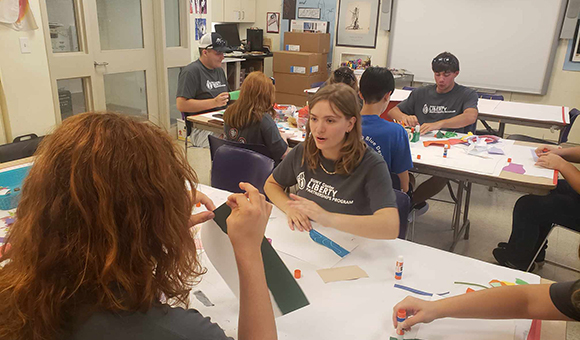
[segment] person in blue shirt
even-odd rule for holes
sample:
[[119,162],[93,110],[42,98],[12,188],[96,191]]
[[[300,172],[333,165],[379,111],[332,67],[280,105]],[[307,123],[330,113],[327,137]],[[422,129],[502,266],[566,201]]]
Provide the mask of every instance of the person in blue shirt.
[[360,80],[360,95],[365,103],[361,111],[362,119],[362,131],[365,142],[382,156],[387,164],[390,172],[397,175],[400,181],[400,189],[405,192],[409,192],[410,187],[408,170],[413,167],[407,131],[401,125],[387,121],[378,116],[385,111],[389,103],[390,97],[394,90],[394,78],[391,72],[387,68],[379,67],[370,67],[363,74]]

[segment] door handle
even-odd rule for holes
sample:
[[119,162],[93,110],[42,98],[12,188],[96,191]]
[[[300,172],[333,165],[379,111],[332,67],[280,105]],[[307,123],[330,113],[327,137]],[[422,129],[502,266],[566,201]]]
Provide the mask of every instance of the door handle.
[[107,62],[96,62],[95,60],[94,65],[95,67],[100,66],[106,66],[110,64]]
[[243,20],[245,20],[245,11],[242,11],[243,16],[242,19]]

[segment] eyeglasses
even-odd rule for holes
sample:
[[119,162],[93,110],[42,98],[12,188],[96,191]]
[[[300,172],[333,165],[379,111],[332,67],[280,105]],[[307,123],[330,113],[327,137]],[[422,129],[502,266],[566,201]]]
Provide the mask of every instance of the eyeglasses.
[[437,63],[452,64],[453,62],[451,58],[449,57],[440,57],[438,58],[434,58],[432,61],[432,63]]

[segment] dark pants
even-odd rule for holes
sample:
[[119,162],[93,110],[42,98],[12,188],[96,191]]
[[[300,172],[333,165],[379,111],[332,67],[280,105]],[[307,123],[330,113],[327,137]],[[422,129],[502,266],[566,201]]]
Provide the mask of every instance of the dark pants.
[[532,259],[551,229],[552,224],[557,224],[580,232],[580,195],[564,180],[559,180],[556,188],[546,196],[528,195],[519,198],[514,207],[513,216],[512,232],[509,241],[509,245],[521,259],[528,261]]

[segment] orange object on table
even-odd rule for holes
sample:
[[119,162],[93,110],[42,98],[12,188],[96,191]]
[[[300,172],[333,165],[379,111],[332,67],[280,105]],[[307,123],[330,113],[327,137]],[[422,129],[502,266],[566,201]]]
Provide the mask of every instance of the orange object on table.
[[294,272],[294,276],[296,279],[300,279],[301,277],[301,271],[298,269],[297,268]]
[[452,145],[460,144],[465,142],[459,139],[449,139],[447,140],[437,140],[427,141],[423,141],[423,145],[426,147],[433,145],[438,146],[443,146],[447,145],[448,149]]

